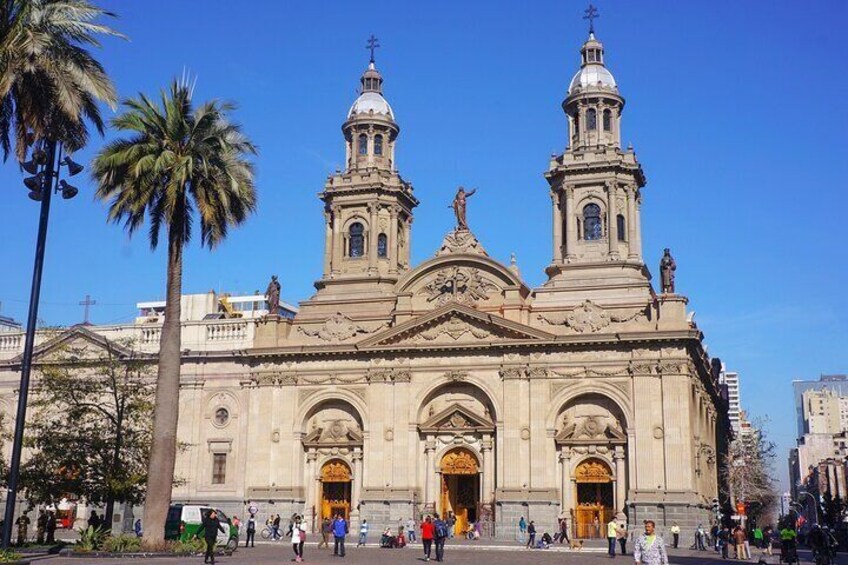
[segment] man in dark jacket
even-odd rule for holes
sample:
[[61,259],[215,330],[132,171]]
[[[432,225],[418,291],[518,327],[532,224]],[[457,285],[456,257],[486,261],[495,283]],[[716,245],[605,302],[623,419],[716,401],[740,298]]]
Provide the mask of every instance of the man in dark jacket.
[[444,559],[444,549],[446,540],[449,535],[449,531],[447,523],[439,517],[439,515],[435,513],[434,528],[434,536],[436,559],[437,562],[442,562]]
[[207,515],[203,518],[201,527],[198,531],[198,538],[202,532],[206,543],[206,552],[204,556],[204,563],[215,564],[215,551],[217,543],[217,538],[218,530],[225,534],[226,531],[218,519],[217,514],[215,510],[210,510]]
[[49,546],[55,543],[55,532],[57,528],[57,524],[56,515],[54,511],[50,510],[47,515],[46,530],[46,542]]

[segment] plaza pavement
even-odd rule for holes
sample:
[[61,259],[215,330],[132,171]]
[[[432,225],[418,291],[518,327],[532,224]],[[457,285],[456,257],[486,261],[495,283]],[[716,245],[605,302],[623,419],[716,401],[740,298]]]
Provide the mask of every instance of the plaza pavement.
[[[463,565],[517,565],[522,564],[545,565],[597,565],[615,563],[629,565],[633,564],[632,555],[618,556],[613,560],[608,557],[602,548],[596,545],[585,551],[574,551],[559,547],[551,550],[526,550],[515,544],[498,544],[483,541],[474,543],[456,542],[447,545],[445,563]],[[424,563],[420,544],[414,544],[403,549],[381,549],[374,545],[363,548],[355,548],[355,541],[348,546],[346,559],[333,558],[331,549],[317,549],[316,543],[308,543],[305,549],[305,563],[324,564],[385,565],[398,565]],[[254,548],[241,548],[230,557],[221,557],[216,561],[220,565],[277,565],[290,562],[293,557],[290,545],[284,542],[261,542]],[[53,558],[36,561],[45,565],[124,565],[146,563],[153,565],[183,565],[202,564],[201,556],[193,557],[158,558],[151,560],[127,559]],[[710,565],[722,563],[743,563],[735,560],[723,561],[713,552],[701,552],[685,550],[669,550],[671,565]],[[840,565],[848,565],[848,558],[841,556],[836,563]],[[802,551],[802,563],[810,563],[809,554]],[[766,558],[766,563],[778,565],[778,557]],[[746,563],[757,563],[757,558]]]

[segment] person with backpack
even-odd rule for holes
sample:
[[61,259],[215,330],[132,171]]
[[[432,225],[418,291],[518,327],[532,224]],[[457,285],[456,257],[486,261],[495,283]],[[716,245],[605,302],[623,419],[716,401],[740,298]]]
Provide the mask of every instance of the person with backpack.
[[249,547],[255,547],[254,541],[256,528],[256,519],[254,514],[251,513],[246,525],[246,541],[245,548]]
[[425,561],[430,561],[432,544],[435,536],[435,527],[429,514],[421,524],[421,538],[423,546]]
[[441,563],[444,559],[444,548],[446,540],[449,535],[449,529],[447,524],[444,520],[440,519],[439,515],[435,513],[434,530],[435,537],[434,539],[435,545],[436,561]]

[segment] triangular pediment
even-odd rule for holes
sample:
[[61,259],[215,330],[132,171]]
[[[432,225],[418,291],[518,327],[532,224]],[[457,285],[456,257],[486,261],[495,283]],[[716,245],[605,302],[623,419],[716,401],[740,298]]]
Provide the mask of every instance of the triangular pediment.
[[333,420],[320,427],[316,427],[306,435],[302,441],[304,446],[309,447],[350,447],[363,445],[363,437],[361,431],[353,427],[348,423],[341,420]]
[[[131,357],[133,353],[126,347],[90,330],[84,325],[73,326],[36,346],[33,352],[33,363],[40,363],[44,364],[60,362],[66,362],[70,356],[82,362],[91,361],[102,358],[109,352],[116,357],[121,358]],[[19,355],[9,361],[14,364],[20,363],[23,355]],[[138,353],[134,357],[139,358]]]
[[486,417],[480,416],[459,403],[454,403],[431,417],[420,426],[420,431],[434,433],[460,431],[472,431],[493,432],[495,428],[494,423]]
[[361,348],[399,345],[420,346],[442,346],[490,343],[504,341],[531,341],[556,339],[553,334],[491,314],[482,312],[461,304],[450,303],[438,309],[373,336],[359,343]]

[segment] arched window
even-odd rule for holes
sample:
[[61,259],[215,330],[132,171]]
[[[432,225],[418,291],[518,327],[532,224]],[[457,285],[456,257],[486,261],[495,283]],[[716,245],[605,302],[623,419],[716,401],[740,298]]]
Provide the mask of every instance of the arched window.
[[619,214],[616,219],[617,235],[618,241],[626,241],[625,228],[625,219],[623,215]]
[[361,134],[358,139],[358,153],[361,155],[367,155],[367,148],[368,144],[367,135]]
[[374,139],[374,155],[383,155],[383,135],[376,135]]
[[382,233],[378,235],[377,244],[377,253],[378,257],[383,258],[387,258],[387,238],[386,234]]
[[583,218],[584,240],[597,240],[602,238],[601,208],[596,204],[592,203],[585,206],[583,210]]
[[611,111],[607,108],[603,113],[603,127],[604,131],[611,131]]
[[354,258],[362,257],[364,253],[364,228],[362,224],[358,222],[351,224],[349,231],[349,257]]
[[589,109],[587,112],[587,130],[593,131],[597,129],[597,113],[595,109]]

